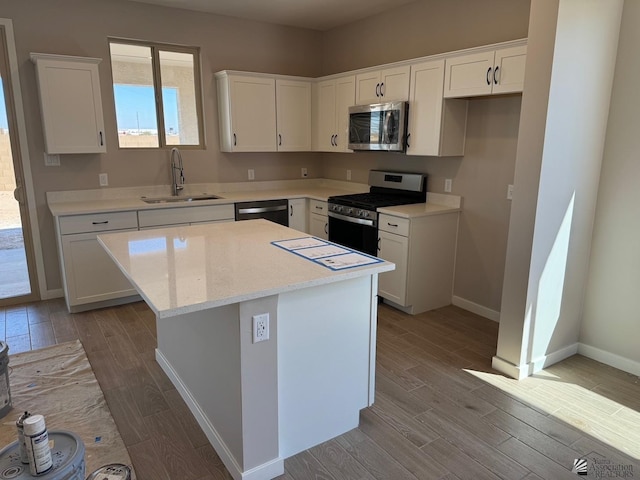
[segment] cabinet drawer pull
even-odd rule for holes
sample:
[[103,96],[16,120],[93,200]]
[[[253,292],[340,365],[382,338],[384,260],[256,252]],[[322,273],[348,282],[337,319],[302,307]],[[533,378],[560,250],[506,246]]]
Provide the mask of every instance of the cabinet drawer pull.
[[486,77],[487,85],[491,85],[490,75],[492,68],[493,67],[489,67],[489,69],[487,71]]
[[104,225],[109,223],[109,222],[107,219],[106,221],[96,222],[92,222],[93,225]]
[[499,80],[497,74],[498,74],[499,66],[496,66],[493,73],[494,84],[496,84],[497,85]]
[[394,224],[387,222],[387,224],[388,226],[397,228],[399,226],[398,224]]
[[316,205],[315,208],[318,210],[324,210],[324,207]]

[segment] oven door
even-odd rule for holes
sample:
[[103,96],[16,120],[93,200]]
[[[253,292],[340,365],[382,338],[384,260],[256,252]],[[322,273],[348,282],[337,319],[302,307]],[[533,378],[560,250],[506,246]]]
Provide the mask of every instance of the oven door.
[[331,241],[373,256],[377,256],[377,246],[378,238],[377,227],[373,220],[364,219],[349,217],[332,212],[328,212],[329,232],[329,240]]

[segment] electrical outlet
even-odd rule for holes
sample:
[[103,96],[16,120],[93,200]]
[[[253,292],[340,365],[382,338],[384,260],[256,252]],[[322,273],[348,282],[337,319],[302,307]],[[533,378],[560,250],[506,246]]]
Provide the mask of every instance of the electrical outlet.
[[301,170],[301,176],[302,178],[306,178],[308,176],[307,169],[307,168],[302,167]]
[[102,187],[108,186],[108,174],[106,173],[100,173],[99,176],[99,185]]
[[351,179],[351,170],[348,169],[346,172],[346,178],[349,182]]
[[514,186],[513,184],[509,184],[507,190],[507,198],[508,200],[512,200],[513,198],[513,190]]
[[255,173],[254,169],[248,169],[248,180],[254,180],[255,178]]
[[45,166],[60,166],[60,155],[56,154],[51,155],[44,152],[44,162]]
[[444,187],[444,191],[448,193],[450,193],[452,190],[452,179],[445,179]]
[[269,339],[269,313],[262,314],[252,316],[253,324],[253,343],[264,341]]

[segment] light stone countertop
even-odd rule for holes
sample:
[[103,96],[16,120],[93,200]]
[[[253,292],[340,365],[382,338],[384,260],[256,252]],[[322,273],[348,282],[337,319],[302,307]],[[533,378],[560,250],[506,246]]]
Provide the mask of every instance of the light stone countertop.
[[218,199],[183,202],[173,202],[150,204],[144,202],[140,197],[145,196],[149,198],[170,196],[170,186],[114,188],[110,189],[60,192],[47,192],[48,205],[53,217],[73,215],[125,211],[175,208],[225,204],[248,201],[279,199],[307,198],[325,201],[331,196],[364,192],[369,190],[367,185],[322,179],[295,181],[249,182],[234,184],[213,184],[185,185],[185,190],[180,196],[211,194],[223,197]]
[[274,245],[269,242],[309,236],[298,231],[264,220],[247,221],[102,234],[97,237],[100,242],[156,314],[161,318],[174,316],[291,291],[389,271],[396,267],[393,263],[385,262],[334,271]]
[[[333,196],[365,192],[369,190],[368,185],[325,179],[260,182],[245,182],[234,184],[187,184],[181,196],[212,194],[223,197],[219,199],[149,204],[144,202],[141,197],[161,197],[170,196],[170,186],[117,188],[60,192],[48,192],[47,197],[49,209],[54,217],[98,213],[191,207],[211,205],[222,205],[239,202],[279,199],[307,198],[324,201]],[[460,196],[427,192],[427,203],[379,208],[379,212],[406,218],[416,218],[436,214],[449,213],[462,210],[462,200]]]

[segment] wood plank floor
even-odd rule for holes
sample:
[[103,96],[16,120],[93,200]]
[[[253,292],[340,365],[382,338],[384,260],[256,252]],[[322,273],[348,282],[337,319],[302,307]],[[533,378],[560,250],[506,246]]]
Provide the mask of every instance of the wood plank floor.
[[[497,342],[497,324],[452,306],[412,317],[381,304],[379,312],[376,405],[362,411],[359,428],[286,460],[284,480],[401,479],[411,480],[496,479],[576,479],[572,470],[574,459],[587,458],[590,478],[596,478],[596,473],[623,468],[640,478],[640,384],[638,378],[580,356],[571,357],[531,378],[517,382],[497,374],[490,366]],[[11,354],[80,338],[141,480],[206,480],[231,478],[178,394],[155,361],[155,317],[143,302],[78,314],[68,314],[62,299],[0,309],[0,335],[9,345]]]

